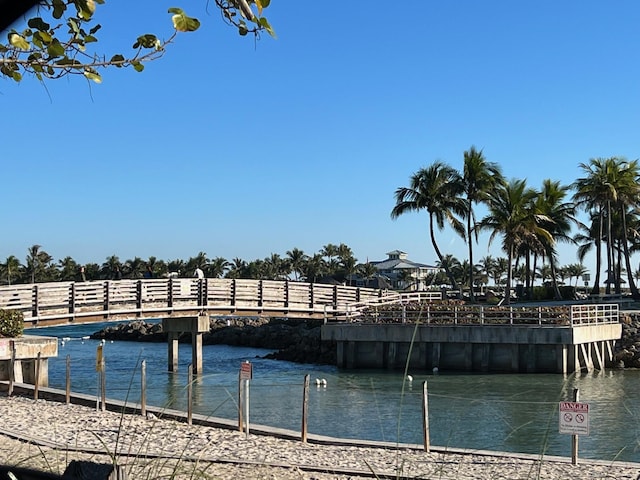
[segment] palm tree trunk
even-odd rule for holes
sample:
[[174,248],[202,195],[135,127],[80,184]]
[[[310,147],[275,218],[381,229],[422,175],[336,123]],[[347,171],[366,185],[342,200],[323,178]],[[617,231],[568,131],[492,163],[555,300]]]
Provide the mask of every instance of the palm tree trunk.
[[627,272],[627,276],[630,290],[633,300],[640,300],[640,294],[633,278],[632,268],[630,261],[630,255],[628,247],[627,225],[626,218],[626,212],[622,209],[623,237],[623,244],[625,264]]
[[[434,216],[430,215],[430,236],[432,243],[434,249],[440,262],[440,264],[444,266],[445,272],[454,290],[459,290],[457,283],[454,277],[449,269],[447,264],[443,260],[443,256],[437,244],[435,237],[433,221],[433,217]],[[460,291],[459,296],[462,295]]]
[[[467,227],[468,241],[469,263],[469,289],[470,287],[469,298],[470,302],[474,302],[474,275],[473,252],[473,247],[472,243],[473,241],[471,229],[471,222],[472,216],[471,207],[469,207],[469,211],[467,213]],[[471,201],[469,200],[469,205],[471,205]]]

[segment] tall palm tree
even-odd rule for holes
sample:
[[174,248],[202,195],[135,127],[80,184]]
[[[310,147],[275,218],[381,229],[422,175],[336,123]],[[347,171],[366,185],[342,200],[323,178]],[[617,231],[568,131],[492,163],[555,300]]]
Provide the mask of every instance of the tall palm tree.
[[308,257],[302,250],[297,248],[293,248],[293,249],[286,252],[287,258],[294,274],[294,278],[297,282],[300,277],[305,259]]
[[207,277],[214,278],[222,278],[225,274],[231,265],[225,258],[221,257],[216,257],[209,262],[208,269],[206,273]]
[[71,281],[75,280],[79,268],[78,264],[72,257],[68,256],[63,259],[59,260],[58,264],[60,268],[59,278],[63,281]]
[[500,185],[488,193],[488,213],[478,224],[479,231],[490,230],[489,246],[497,236],[502,236],[502,247],[507,255],[507,279],[505,289],[505,303],[510,304],[510,293],[513,271],[513,261],[517,251],[524,239],[533,234],[542,237],[549,238],[550,234],[537,224],[531,216],[530,205],[537,193],[526,185],[526,180],[513,180]]
[[466,236],[468,244],[468,279],[470,291],[470,301],[474,301],[474,274],[473,243],[478,241],[477,232],[475,229],[477,222],[473,206],[484,202],[487,194],[490,191],[499,183],[504,182],[500,166],[495,163],[487,161],[483,154],[482,150],[479,151],[472,145],[469,150],[464,152],[464,161],[462,179],[463,190],[466,197]]
[[[454,169],[441,161],[436,161],[431,166],[421,169],[410,177],[410,187],[399,187],[395,193],[396,204],[392,209],[391,218],[395,219],[405,213],[414,211],[418,212],[424,210],[429,214],[429,231],[432,245],[440,262],[444,259],[435,237],[435,228],[442,230],[446,221],[459,234],[464,238],[465,234],[464,226],[456,216],[463,217],[466,211],[466,203],[460,196],[463,191],[460,174]],[[457,283],[451,271],[444,269],[454,289],[458,289]]]
[[566,201],[570,187],[562,185],[558,182],[545,179],[541,189],[535,201],[535,213],[538,217],[543,228],[552,235],[551,241],[545,241],[541,242],[544,248],[545,257],[549,262],[552,283],[555,299],[561,299],[561,294],[558,287],[557,278],[557,252],[555,246],[558,242],[569,243],[575,243],[570,234],[574,225],[579,225],[575,215],[575,204]]
[[145,266],[145,262],[141,258],[136,256],[132,259],[126,260],[126,261],[123,267],[124,271],[123,273],[127,278],[136,279],[142,278]]
[[238,278],[242,278],[244,272],[247,267],[247,262],[237,257],[232,260],[228,271],[226,275],[227,278],[237,279]]
[[19,277],[21,267],[22,267],[18,258],[11,254],[1,266],[2,270],[2,276],[6,278],[8,286],[12,284],[12,279]]
[[[628,208],[637,204],[640,189],[638,185],[639,175],[639,166],[637,161],[628,161],[622,158],[612,157],[590,159],[588,163],[581,163],[579,166],[585,174],[574,182],[573,186],[576,192],[574,196],[574,202],[579,206],[597,217],[598,232],[596,238],[596,273],[592,293],[598,293],[601,268],[601,256],[602,240],[606,238],[606,250],[607,272],[611,274],[621,269],[616,266],[616,247],[614,222],[616,217],[620,219],[621,225],[619,231],[621,236],[620,240],[631,291],[634,298],[640,298],[640,293],[637,289],[631,273],[630,256],[628,245],[626,217]],[[617,291],[620,287],[620,278],[613,278]],[[607,281],[605,290],[610,293],[611,282]]]

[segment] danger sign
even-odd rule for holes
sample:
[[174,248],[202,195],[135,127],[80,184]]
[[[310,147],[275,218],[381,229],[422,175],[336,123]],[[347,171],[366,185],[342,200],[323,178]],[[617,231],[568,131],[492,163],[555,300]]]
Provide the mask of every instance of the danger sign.
[[243,380],[251,380],[252,378],[252,365],[250,362],[246,361],[246,362],[241,363],[240,374],[240,379]]
[[585,403],[571,402],[559,402],[559,433],[577,435],[589,435],[589,405]]

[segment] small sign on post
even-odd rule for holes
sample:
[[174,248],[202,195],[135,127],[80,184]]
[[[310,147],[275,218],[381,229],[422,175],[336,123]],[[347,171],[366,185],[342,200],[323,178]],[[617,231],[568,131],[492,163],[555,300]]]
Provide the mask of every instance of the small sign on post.
[[559,402],[559,433],[575,435],[589,435],[589,404],[576,402]]
[[245,410],[244,414],[245,426],[246,438],[249,438],[249,429],[250,431],[249,422],[249,384],[252,377],[252,364],[248,361],[244,361],[246,362],[241,363],[240,374],[240,381],[244,383],[244,396],[245,394],[244,403]]

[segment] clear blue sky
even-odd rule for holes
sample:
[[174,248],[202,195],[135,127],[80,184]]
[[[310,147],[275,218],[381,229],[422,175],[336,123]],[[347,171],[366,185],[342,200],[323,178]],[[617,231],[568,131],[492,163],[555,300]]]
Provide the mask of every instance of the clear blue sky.
[[[2,190],[0,260],[14,254],[24,262],[28,247],[37,243],[57,260],[69,255],[78,261],[102,263],[109,256],[171,259],[186,259],[203,250],[208,256],[252,260],[297,247],[312,255],[329,243],[347,243],[360,261],[385,259],[388,251],[400,248],[416,261],[433,264],[437,259],[428,237],[426,212],[390,220],[396,188],[407,185],[411,174],[439,159],[461,170],[464,151],[474,144],[488,159],[501,165],[507,178],[524,178],[537,189],[546,177],[569,184],[581,175],[578,165],[594,157],[622,156],[632,159],[639,155],[640,77],[640,1],[498,1],[320,2],[273,0],[266,13],[279,38],[255,41],[224,25],[216,9],[203,2],[155,1],[122,2],[111,0],[99,8],[101,50],[108,54],[126,51],[138,34],[152,32],[166,38],[172,32],[167,7],[180,5],[204,24],[199,32],[181,35],[163,59],[147,65],[143,73],[113,69],[104,72],[102,86],[77,78],[46,82],[46,89],[34,79],[0,81],[0,108],[2,112]],[[465,243],[448,230],[438,236],[443,251],[466,259]],[[474,256],[500,255],[498,242],[490,252],[484,239]],[[572,248],[560,247],[562,265],[577,262]]]

